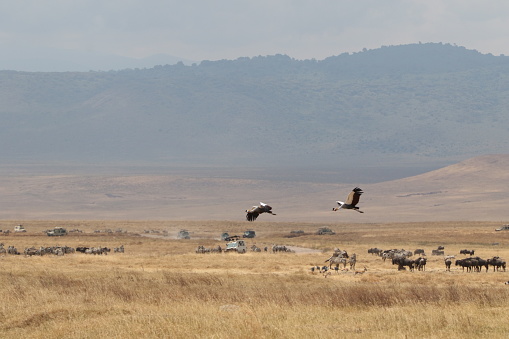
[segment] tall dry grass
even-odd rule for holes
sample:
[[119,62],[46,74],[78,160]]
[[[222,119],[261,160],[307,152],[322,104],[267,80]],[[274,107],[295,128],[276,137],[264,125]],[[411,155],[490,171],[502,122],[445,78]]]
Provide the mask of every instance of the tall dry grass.
[[[26,222],[29,233],[1,237],[0,242],[18,247],[58,244],[65,245],[117,246],[125,244],[126,254],[111,253],[107,256],[91,256],[78,253],[61,257],[52,256],[36,257],[12,256],[0,257],[0,336],[8,338],[20,337],[39,338],[47,337],[92,338],[102,337],[121,338],[149,337],[158,338],[229,338],[233,336],[259,338],[397,338],[410,337],[415,338],[506,337],[509,327],[503,316],[509,309],[509,287],[503,284],[509,277],[503,272],[464,273],[456,267],[446,273],[442,258],[430,256],[426,272],[399,272],[389,263],[366,253],[369,247],[416,249],[423,246],[428,253],[439,244],[445,244],[447,251],[457,255],[460,249],[473,246],[482,258],[497,254],[508,259],[508,235],[493,232],[494,226],[476,223],[361,225],[331,225],[338,233],[334,236],[316,236],[311,234],[321,225],[305,224],[243,223],[227,225],[219,222],[121,222],[109,222],[110,227],[122,225],[129,232],[125,234],[92,234],[92,229],[106,224],[86,221],[80,224],[88,233],[60,238],[45,237],[38,229],[46,227],[47,223]],[[301,253],[194,254],[196,245],[213,246],[222,243],[214,239],[223,231],[233,229],[233,233],[254,226],[260,236],[247,242],[270,246],[274,243],[314,248],[320,251]],[[357,269],[369,268],[364,274],[356,275],[351,271],[335,272],[327,276],[310,272],[309,267],[323,264],[335,246],[358,254]],[[188,228],[194,237],[187,241],[168,238],[152,238],[136,235],[145,228]],[[288,238],[289,231],[297,228],[305,230],[306,236]]]

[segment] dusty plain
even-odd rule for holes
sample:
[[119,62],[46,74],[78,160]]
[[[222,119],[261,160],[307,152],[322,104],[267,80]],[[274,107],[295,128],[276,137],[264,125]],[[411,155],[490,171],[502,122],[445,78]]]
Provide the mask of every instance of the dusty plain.
[[[440,245],[445,247],[445,254],[463,258],[460,249],[474,249],[476,256],[509,258],[509,233],[494,231],[502,222],[329,223],[272,222],[269,216],[263,215],[254,223],[231,221],[90,221],[0,220],[0,230],[12,229],[18,223],[23,223],[28,232],[0,235],[0,242],[21,250],[33,246],[125,246],[125,254],[111,251],[108,255],[68,254],[61,256],[48,255],[42,256],[8,255],[0,256],[0,336],[6,338],[45,338],[49,336],[60,338],[229,338],[233,337],[273,338],[505,338],[509,332],[509,286],[504,284],[509,278],[507,272],[487,271],[468,273],[453,265],[451,272],[446,272],[442,256],[432,256],[431,251]],[[400,271],[389,262],[366,252],[373,247],[388,249],[425,249],[428,261],[425,271]],[[248,246],[269,247],[267,252],[196,254],[195,250],[199,244],[208,248],[226,244],[219,240],[220,233],[239,234],[248,229],[256,230],[257,238],[247,240]],[[311,266],[323,266],[335,247],[358,254],[356,269],[340,271],[327,275],[310,271]],[[47,237],[43,231],[56,226],[82,230],[63,237]],[[295,253],[270,253],[273,244],[291,246]],[[335,231],[336,235],[315,235],[316,229],[326,225]],[[175,238],[181,228],[191,232],[191,240]],[[295,237],[295,229],[305,232]]]
[[[329,173],[317,172],[305,172],[295,169],[275,173],[269,170],[260,171],[255,169],[242,171],[210,169],[173,169],[156,173],[115,171],[98,173],[59,173],[55,167],[42,174],[40,168],[11,168],[0,165],[0,220],[32,219],[37,220],[222,220],[245,221],[243,211],[262,201],[272,206],[277,214],[271,221],[284,222],[334,223],[339,221],[360,223],[477,220],[499,221],[508,219],[509,191],[509,154],[499,154],[475,157],[437,170],[395,180],[372,183],[352,182],[345,184],[342,171]],[[330,213],[337,200],[344,200],[354,186],[360,186],[365,192],[358,206],[367,213]]]

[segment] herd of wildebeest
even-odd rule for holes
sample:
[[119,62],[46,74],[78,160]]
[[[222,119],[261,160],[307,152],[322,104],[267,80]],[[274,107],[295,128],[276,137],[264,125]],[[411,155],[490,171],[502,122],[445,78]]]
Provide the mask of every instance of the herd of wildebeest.
[[[506,271],[506,261],[497,256],[485,259],[475,255],[475,250],[462,249],[459,253],[468,257],[456,260],[455,255],[445,255],[444,246],[438,246],[437,249],[432,250],[432,256],[443,256],[445,270],[449,272],[453,263],[461,268],[463,272],[481,272],[484,267],[487,273],[491,265],[494,271]],[[426,271],[427,258],[424,249],[416,249],[414,252],[402,249],[394,249],[384,250],[376,248],[369,248],[368,254],[379,256],[384,262],[388,259],[396,266],[398,270],[407,270],[412,271],[416,270],[421,271]],[[336,248],[331,256],[324,261],[330,263],[324,266],[318,265],[310,267],[312,273],[318,272],[326,275],[330,275],[331,270],[335,270],[336,272],[343,271],[355,270],[357,258],[356,254],[349,256],[347,251]],[[361,274],[368,270],[365,266],[363,271],[354,271],[355,274]],[[348,263],[351,268],[346,268]],[[340,268],[341,264],[344,267]]]
[[[67,246],[40,246],[39,248],[33,247],[35,246],[25,248],[23,252],[19,252],[17,248],[11,245],[5,248],[3,243],[0,243],[0,255],[19,255],[23,254],[28,257],[35,256],[40,256],[52,254],[53,255],[62,256],[66,254],[71,254],[77,252],[87,254],[102,255],[106,255],[112,250],[107,247],[94,247],[80,246],[75,248]],[[124,245],[114,248],[114,252],[120,253],[124,253]]]

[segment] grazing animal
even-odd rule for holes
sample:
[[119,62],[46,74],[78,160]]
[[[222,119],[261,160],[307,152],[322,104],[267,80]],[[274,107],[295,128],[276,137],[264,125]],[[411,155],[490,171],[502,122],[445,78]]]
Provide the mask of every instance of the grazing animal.
[[355,271],[354,275],[360,274],[364,274],[367,270],[366,266],[365,268],[364,266],[364,270],[359,271]]
[[425,257],[420,257],[416,259],[414,265],[418,270],[419,271],[425,271],[426,264],[427,262],[427,258]]
[[469,272],[481,272],[483,265],[486,269],[486,273],[488,270],[488,261],[483,259],[479,257],[467,257],[469,258],[461,259],[456,261],[456,266],[460,266],[464,269],[466,268],[468,273]]
[[325,261],[329,261],[329,267],[331,270],[333,265],[334,265],[338,268],[341,263],[343,266],[343,268],[345,268],[347,263],[347,258],[343,257],[332,257],[330,258]]
[[375,248],[370,248],[369,250],[368,248],[368,253],[373,254],[371,255],[375,255],[375,254],[380,256],[383,251],[381,249]]
[[124,245],[119,246],[121,247],[115,248],[114,247],[114,252],[119,253],[123,253],[125,252]]
[[360,197],[363,192],[361,188],[357,187],[355,187],[349,194],[345,202],[340,201],[336,201],[336,203],[340,206],[332,209],[334,210],[332,211],[337,211],[341,209],[351,209],[356,211],[360,213],[365,213],[362,211],[358,209],[360,208],[356,206],[359,201]]
[[451,258],[445,258],[444,260],[446,268],[446,271],[450,271],[450,269],[452,262]]
[[398,265],[398,271],[405,270],[405,266],[408,266],[410,271],[413,271],[415,266],[415,260],[412,260],[405,257],[399,256],[392,259],[392,264],[394,265]]
[[7,252],[9,254],[18,255],[20,254],[18,250],[13,246],[9,246]]
[[351,270],[355,269],[356,263],[357,262],[356,258],[356,254],[355,253],[353,254],[352,255],[349,260],[350,268]]
[[493,270],[495,273],[495,270],[498,271],[501,269],[505,272],[506,268],[506,261],[497,256],[494,257],[489,259],[487,259],[488,264],[493,266]]
[[245,211],[247,213],[246,215],[246,219],[251,222],[257,219],[258,216],[263,213],[268,213],[273,215],[277,215],[276,214],[272,212],[272,207],[262,202],[261,201],[259,206],[254,206],[250,209]]
[[261,252],[261,249],[254,244],[251,246],[251,250],[254,252]]
[[424,249],[417,249],[414,251],[414,255],[418,255],[417,254],[421,255],[425,255],[425,253]]
[[339,264],[343,264],[343,267],[346,267],[347,260],[349,257],[347,251],[336,248],[334,252],[331,257],[330,257],[324,262],[329,262],[329,268],[332,268],[333,265],[339,266]]

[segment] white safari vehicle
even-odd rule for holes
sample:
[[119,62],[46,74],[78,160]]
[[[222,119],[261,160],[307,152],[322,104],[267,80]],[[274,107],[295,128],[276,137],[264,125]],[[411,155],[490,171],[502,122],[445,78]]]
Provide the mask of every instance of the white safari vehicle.
[[14,228],[14,232],[26,232],[26,230],[23,225],[19,224],[21,225],[16,225]]
[[509,225],[504,225],[501,227],[494,230],[499,231],[504,231],[502,230],[506,231],[509,231]]
[[227,244],[225,250],[225,252],[229,252],[246,253],[247,249],[246,245],[244,240],[236,240],[228,243]]

